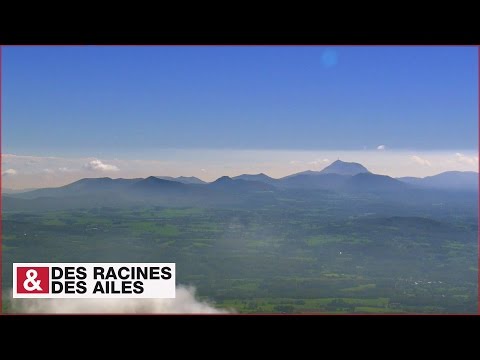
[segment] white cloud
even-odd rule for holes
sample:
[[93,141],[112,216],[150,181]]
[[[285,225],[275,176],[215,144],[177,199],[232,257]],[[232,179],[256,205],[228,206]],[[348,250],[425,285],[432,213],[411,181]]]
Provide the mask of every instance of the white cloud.
[[13,169],[8,169],[3,172],[2,171],[2,176],[13,176],[18,174],[17,170]]
[[203,168],[201,170],[202,172],[206,172],[207,170]]
[[478,164],[478,157],[472,156],[470,157],[465,155],[461,153],[456,153],[455,155],[457,163],[458,162],[463,163],[471,165],[475,165]]
[[308,162],[308,164],[313,165],[319,165],[330,162],[330,160],[326,158],[322,159],[318,159],[310,162]]
[[43,172],[49,174],[55,173],[54,172],[54,170],[47,168],[43,169]]
[[386,148],[386,146],[384,145],[379,145],[378,147],[377,145],[377,150],[385,150]]
[[47,313],[67,314],[76,313],[158,313],[183,314],[201,314],[230,313],[231,311],[216,308],[212,305],[204,301],[200,301],[195,298],[195,289],[192,287],[179,286],[176,290],[176,298],[170,299],[13,299],[13,312],[22,313],[34,313],[32,314]]
[[101,160],[96,159],[91,161],[84,165],[85,168],[89,170],[96,171],[103,171],[107,172],[112,171],[119,171],[118,167],[114,165],[108,164],[103,163]]
[[415,162],[421,165],[426,166],[432,166],[431,162],[427,160],[416,155],[410,156],[412,157],[410,158]]
[[5,159],[15,159],[28,160],[34,162],[41,160],[48,159],[60,159],[57,157],[48,157],[36,156],[24,155],[6,154],[2,154],[2,158]]
[[76,170],[65,167],[61,167],[57,169],[61,172],[73,172]]

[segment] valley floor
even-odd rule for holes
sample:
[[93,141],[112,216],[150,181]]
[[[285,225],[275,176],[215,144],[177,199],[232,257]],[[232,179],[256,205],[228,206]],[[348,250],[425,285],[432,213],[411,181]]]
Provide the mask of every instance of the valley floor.
[[[3,213],[3,275],[4,293],[12,284],[11,262],[177,262],[177,284],[195,285],[199,298],[214,302],[217,307],[229,308],[241,313],[473,313],[477,311],[477,230],[476,215],[468,211],[452,216],[444,213],[420,211],[410,213],[389,206],[390,212],[374,213],[371,208],[344,207],[326,201],[311,207],[290,202],[282,207],[271,206],[252,208],[173,208],[155,207],[131,209],[101,208],[69,211]],[[16,311],[10,302],[6,300],[4,311]]]

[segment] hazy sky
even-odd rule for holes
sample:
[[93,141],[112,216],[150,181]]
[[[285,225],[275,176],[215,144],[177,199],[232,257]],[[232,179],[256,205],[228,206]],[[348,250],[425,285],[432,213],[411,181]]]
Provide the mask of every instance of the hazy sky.
[[478,170],[478,63],[476,47],[263,47],[113,47],[77,46],[73,47],[2,47],[2,166],[4,187],[16,188],[61,185],[85,176],[132,177],[154,175],[194,175],[210,181],[221,175],[264,172],[277,177],[308,169],[320,169],[337,159],[360,162],[373,171],[393,176],[425,176],[448,170]]

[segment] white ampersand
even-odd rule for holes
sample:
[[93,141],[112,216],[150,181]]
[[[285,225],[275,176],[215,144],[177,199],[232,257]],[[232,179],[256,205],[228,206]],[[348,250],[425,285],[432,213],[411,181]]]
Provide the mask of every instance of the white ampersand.
[[[39,290],[39,291],[43,291],[43,290],[40,286],[41,280],[35,280],[38,276],[37,270],[31,269],[26,272],[27,277],[23,284],[24,288],[28,291]],[[31,284],[33,285],[28,285]]]

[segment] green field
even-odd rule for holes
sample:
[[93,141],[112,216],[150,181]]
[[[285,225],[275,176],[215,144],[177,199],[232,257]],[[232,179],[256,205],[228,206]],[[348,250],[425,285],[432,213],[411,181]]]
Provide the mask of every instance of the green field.
[[[248,208],[168,208],[151,206],[142,208],[98,208],[66,211],[34,212],[4,212],[3,217],[3,289],[6,295],[12,283],[11,262],[177,262],[177,284],[194,284],[200,298],[214,302],[216,306],[232,309],[241,313],[475,313],[477,301],[477,232],[476,215],[468,210],[457,213],[455,217],[421,208],[410,212],[401,207],[390,207],[383,214],[365,215],[369,210],[358,205],[346,207],[340,202],[326,200],[315,204],[286,202],[279,206],[259,206]],[[4,310],[11,311],[11,304],[6,301]]]

